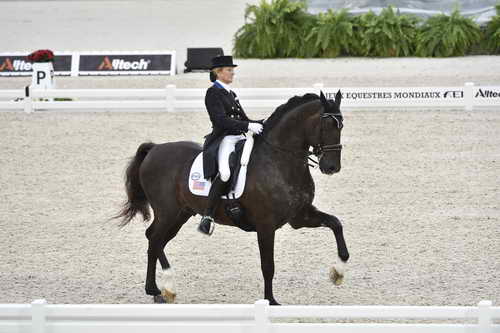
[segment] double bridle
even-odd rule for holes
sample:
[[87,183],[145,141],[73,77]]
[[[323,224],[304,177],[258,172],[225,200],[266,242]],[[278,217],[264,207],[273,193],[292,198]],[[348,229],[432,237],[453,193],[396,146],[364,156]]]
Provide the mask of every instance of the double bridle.
[[322,154],[327,152],[336,151],[342,151],[342,144],[335,144],[329,145],[323,144],[323,139],[322,141],[323,135],[324,123],[323,119],[330,118],[334,119],[337,123],[337,126],[340,130],[343,126],[341,118],[343,116],[339,113],[323,113],[320,118],[320,135],[319,144],[313,146],[313,150],[312,154],[318,157]]
[[[334,144],[328,145],[323,143],[323,139],[324,119],[330,117],[336,121],[339,129],[343,128],[342,119],[342,115],[339,113],[323,113],[320,118],[320,130],[319,143],[313,146],[313,151],[305,150],[291,150],[274,144],[270,142],[263,136],[261,136],[262,140],[267,144],[276,150],[290,154],[297,158],[303,159],[307,156],[308,160],[318,165],[318,161],[315,160],[310,157],[312,155],[319,159],[322,154],[329,152],[342,150],[342,144]],[[306,162],[309,165],[314,167],[316,165],[312,165]]]

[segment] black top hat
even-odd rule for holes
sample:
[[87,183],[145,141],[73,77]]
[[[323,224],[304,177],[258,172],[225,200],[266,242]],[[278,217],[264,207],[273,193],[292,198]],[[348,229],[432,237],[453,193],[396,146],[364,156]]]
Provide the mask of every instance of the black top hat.
[[232,56],[218,56],[212,59],[212,65],[211,69],[212,69],[220,67],[237,67],[237,65],[235,64],[233,64],[233,60]]

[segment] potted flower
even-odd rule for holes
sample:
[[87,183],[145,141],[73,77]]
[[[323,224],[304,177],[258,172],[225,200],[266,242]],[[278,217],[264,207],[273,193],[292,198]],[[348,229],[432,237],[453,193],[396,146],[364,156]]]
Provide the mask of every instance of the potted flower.
[[33,73],[32,82],[31,87],[39,89],[48,89],[55,88],[54,81],[54,67],[53,69],[54,53],[50,50],[44,49],[42,50],[38,50],[33,52],[27,56],[27,60],[32,63]]
[[52,51],[47,49],[48,50],[39,50],[35,51],[30,54],[29,54],[27,58],[29,62],[36,63],[52,63],[54,59],[54,55]]

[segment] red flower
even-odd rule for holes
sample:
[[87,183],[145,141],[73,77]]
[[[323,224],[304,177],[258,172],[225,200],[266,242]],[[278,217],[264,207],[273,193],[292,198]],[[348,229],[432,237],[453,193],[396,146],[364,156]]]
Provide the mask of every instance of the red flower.
[[27,58],[29,62],[50,62],[54,60],[54,55],[52,51],[50,50],[37,50],[28,55]]

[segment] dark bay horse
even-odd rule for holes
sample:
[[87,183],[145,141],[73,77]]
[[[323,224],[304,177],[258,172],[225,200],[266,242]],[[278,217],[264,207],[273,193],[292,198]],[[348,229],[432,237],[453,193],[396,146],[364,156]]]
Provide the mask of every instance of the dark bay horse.
[[[310,146],[318,158],[320,170],[325,174],[332,174],[341,171],[341,130],[343,126],[343,118],[340,110],[341,94],[339,90],[334,100],[327,100],[323,95],[307,94],[301,97],[294,97],[276,109],[264,124],[264,133],[256,138],[252,154],[249,162],[245,190],[239,201],[245,209],[247,222],[256,228],[264,283],[264,296],[273,305],[279,305],[273,296],[272,282],[274,274],[274,242],[276,230],[288,223],[295,229],[306,227],[326,227],[332,230],[336,239],[338,255],[341,261],[339,265],[345,264],[349,258],[341,223],[337,217],[320,211],[312,205],[315,190],[315,186],[309,170],[308,159]],[[126,188],[128,199],[120,213],[116,216],[124,226],[139,212],[147,222],[151,217],[149,206],[154,210],[154,220],[145,232],[149,241],[147,273],[145,288],[148,295],[154,296],[155,302],[173,302],[175,295],[171,287],[172,270],[164,252],[166,244],[174,238],[182,226],[190,217],[204,212],[207,204],[207,198],[193,195],[188,188],[188,176],[192,162],[202,149],[199,144],[192,142],[174,142],[165,144],[142,143],[126,169]],[[217,209],[215,221],[219,224],[234,226],[233,222],[226,216],[223,203]],[[157,259],[160,263],[166,280],[162,291],[157,287],[155,276]],[[337,284],[341,284],[343,277],[343,267],[332,267],[331,278]]]

